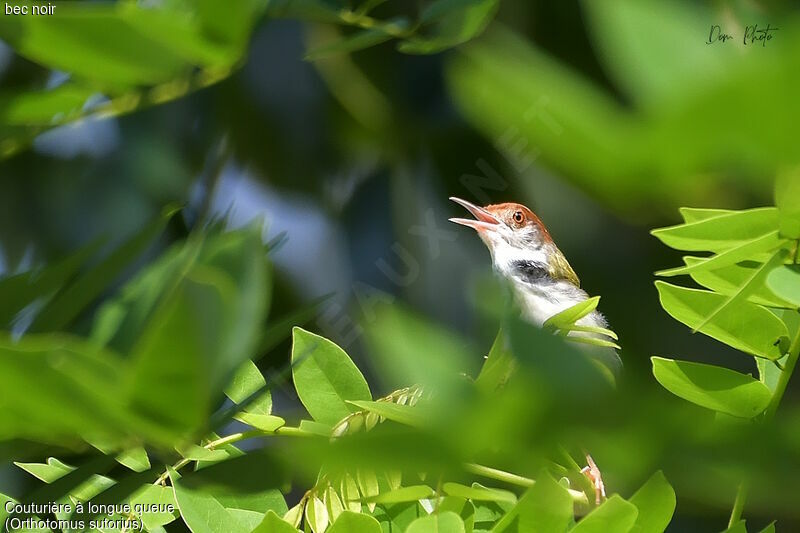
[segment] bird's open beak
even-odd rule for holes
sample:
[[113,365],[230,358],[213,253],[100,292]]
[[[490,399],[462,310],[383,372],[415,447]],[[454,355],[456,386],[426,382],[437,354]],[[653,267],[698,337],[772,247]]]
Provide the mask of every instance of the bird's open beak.
[[469,211],[476,219],[454,218],[450,218],[449,221],[466,226],[471,227],[477,231],[488,230],[496,230],[501,223],[499,219],[486,210],[467,201],[456,197],[450,197],[450,200],[461,205]]

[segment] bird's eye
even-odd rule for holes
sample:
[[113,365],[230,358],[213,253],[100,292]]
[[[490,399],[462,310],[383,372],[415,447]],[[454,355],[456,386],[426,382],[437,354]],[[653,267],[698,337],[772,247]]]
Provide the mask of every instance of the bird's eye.
[[520,211],[516,211],[513,215],[513,221],[517,224],[522,224],[524,221],[524,214]]

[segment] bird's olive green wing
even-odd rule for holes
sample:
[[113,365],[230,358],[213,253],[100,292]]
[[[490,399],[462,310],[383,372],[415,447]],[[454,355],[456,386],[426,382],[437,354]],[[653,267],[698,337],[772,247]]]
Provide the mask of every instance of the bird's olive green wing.
[[580,280],[572,268],[563,254],[559,250],[555,250],[550,259],[550,269],[549,274],[554,279],[562,279],[568,281],[577,287],[580,287]]

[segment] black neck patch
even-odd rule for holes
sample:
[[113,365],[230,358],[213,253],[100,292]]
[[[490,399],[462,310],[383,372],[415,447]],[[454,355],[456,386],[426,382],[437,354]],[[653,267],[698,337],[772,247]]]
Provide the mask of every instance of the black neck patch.
[[512,271],[513,275],[517,277],[523,281],[531,283],[551,280],[548,268],[546,264],[539,262],[527,260],[519,260],[511,263]]

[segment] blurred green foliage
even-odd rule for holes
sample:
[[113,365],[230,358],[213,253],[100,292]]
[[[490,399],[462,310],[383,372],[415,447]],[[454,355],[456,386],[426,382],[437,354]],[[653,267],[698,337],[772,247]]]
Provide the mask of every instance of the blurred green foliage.
[[[415,3],[329,0],[59,2],[54,17],[0,16],[0,455],[17,465],[0,470],[2,502],[129,504],[133,511],[112,516],[137,519],[148,531],[455,531],[661,531],[718,530],[741,531],[800,524],[796,503],[800,413],[788,387],[798,356],[799,318],[797,132],[798,13],[787,2],[730,2],[431,0]],[[595,356],[570,343],[576,320],[599,305],[595,298],[552,319],[543,332],[521,321],[497,284],[473,283],[470,272],[489,269],[485,257],[437,224],[446,219],[441,203],[455,188],[483,202],[515,198],[535,206],[616,328],[595,341],[621,350],[626,366],[615,385]],[[688,275],[703,290],[661,282],[652,290],[651,271],[675,259],[644,238],[642,223],[663,223],[682,205],[683,223],[652,232],[669,247],[695,254],[661,276]],[[712,23],[738,34],[751,23],[781,27],[766,45],[705,44]],[[599,460],[610,497],[595,507],[593,486],[581,472],[585,449]],[[86,509],[47,518],[91,520],[101,515]],[[664,318],[668,315],[714,341],[689,336]],[[681,353],[704,362],[655,358],[651,354]],[[267,214],[269,229],[246,210]]]

